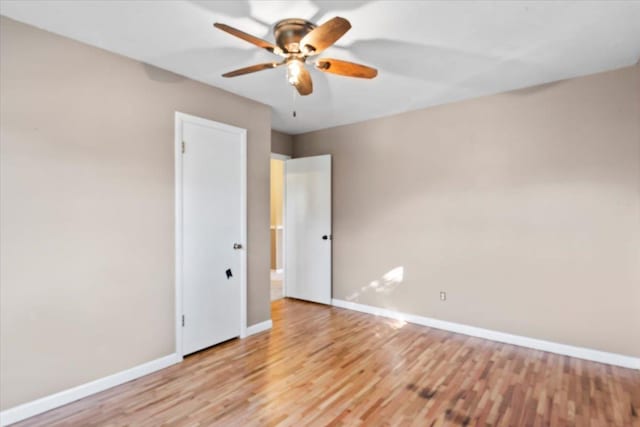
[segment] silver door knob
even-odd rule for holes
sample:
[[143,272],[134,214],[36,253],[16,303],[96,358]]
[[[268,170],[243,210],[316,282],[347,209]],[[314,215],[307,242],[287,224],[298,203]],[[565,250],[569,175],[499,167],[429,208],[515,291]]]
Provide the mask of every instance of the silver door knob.
[[242,248],[242,244],[236,243],[234,243],[233,248],[235,250],[243,249]]

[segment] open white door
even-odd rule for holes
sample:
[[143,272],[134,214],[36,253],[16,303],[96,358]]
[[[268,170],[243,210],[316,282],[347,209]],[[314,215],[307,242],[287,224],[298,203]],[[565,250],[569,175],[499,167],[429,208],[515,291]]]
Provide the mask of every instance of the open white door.
[[285,294],[289,297],[326,304],[331,304],[331,155],[318,156],[286,160],[285,165],[285,282]]
[[177,278],[182,294],[182,316],[180,328],[182,332],[182,354],[188,354],[241,335],[245,316],[246,256],[244,252],[246,216],[245,186],[246,130],[178,113],[176,117],[177,149],[177,202]]

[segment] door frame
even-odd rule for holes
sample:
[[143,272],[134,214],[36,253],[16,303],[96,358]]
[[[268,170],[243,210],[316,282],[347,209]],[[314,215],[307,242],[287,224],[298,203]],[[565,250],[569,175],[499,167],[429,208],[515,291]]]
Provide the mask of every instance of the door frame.
[[[271,152],[270,159],[282,160],[284,164],[283,165],[283,175],[282,198],[282,221],[283,225],[282,234],[282,272],[283,276],[282,287],[282,292],[283,298],[287,298],[286,289],[286,278],[285,274],[286,268],[286,258],[285,254],[286,248],[286,231],[287,233],[286,218],[285,208],[286,200],[286,161],[292,159],[292,156],[278,153]],[[271,287],[271,277],[269,277],[269,282]]]
[[240,291],[240,338],[245,338],[247,334],[247,130],[237,127],[175,111],[174,159],[175,207],[175,342],[176,352],[181,358],[183,354],[182,320],[183,310],[183,288],[182,273],[183,249],[182,245],[183,235],[182,226],[183,222],[182,207],[183,209],[182,178],[182,124],[186,122],[227,132],[240,136],[240,154],[241,196],[240,243],[243,247],[240,252],[240,266],[241,270]]

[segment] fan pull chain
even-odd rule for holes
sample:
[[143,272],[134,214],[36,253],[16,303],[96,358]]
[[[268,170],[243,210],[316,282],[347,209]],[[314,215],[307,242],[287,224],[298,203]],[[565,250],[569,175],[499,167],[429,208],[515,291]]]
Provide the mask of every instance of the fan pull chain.
[[292,114],[295,119],[297,117],[296,106],[297,91],[296,91],[295,87],[292,87],[293,90],[292,95],[293,93],[292,108]]

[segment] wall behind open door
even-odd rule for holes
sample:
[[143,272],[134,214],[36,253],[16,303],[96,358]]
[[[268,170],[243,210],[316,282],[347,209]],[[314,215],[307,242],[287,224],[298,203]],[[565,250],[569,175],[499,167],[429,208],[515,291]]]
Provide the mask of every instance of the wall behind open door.
[[283,255],[282,250],[283,246],[284,206],[284,164],[285,158],[275,158],[272,153],[271,164],[271,220],[270,224],[271,236],[271,270],[281,270],[283,265]]
[[332,292],[331,285],[331,237],[331,155],[318,156],[287,160],[285,166],[285,264],[286,296],[330,305]]

